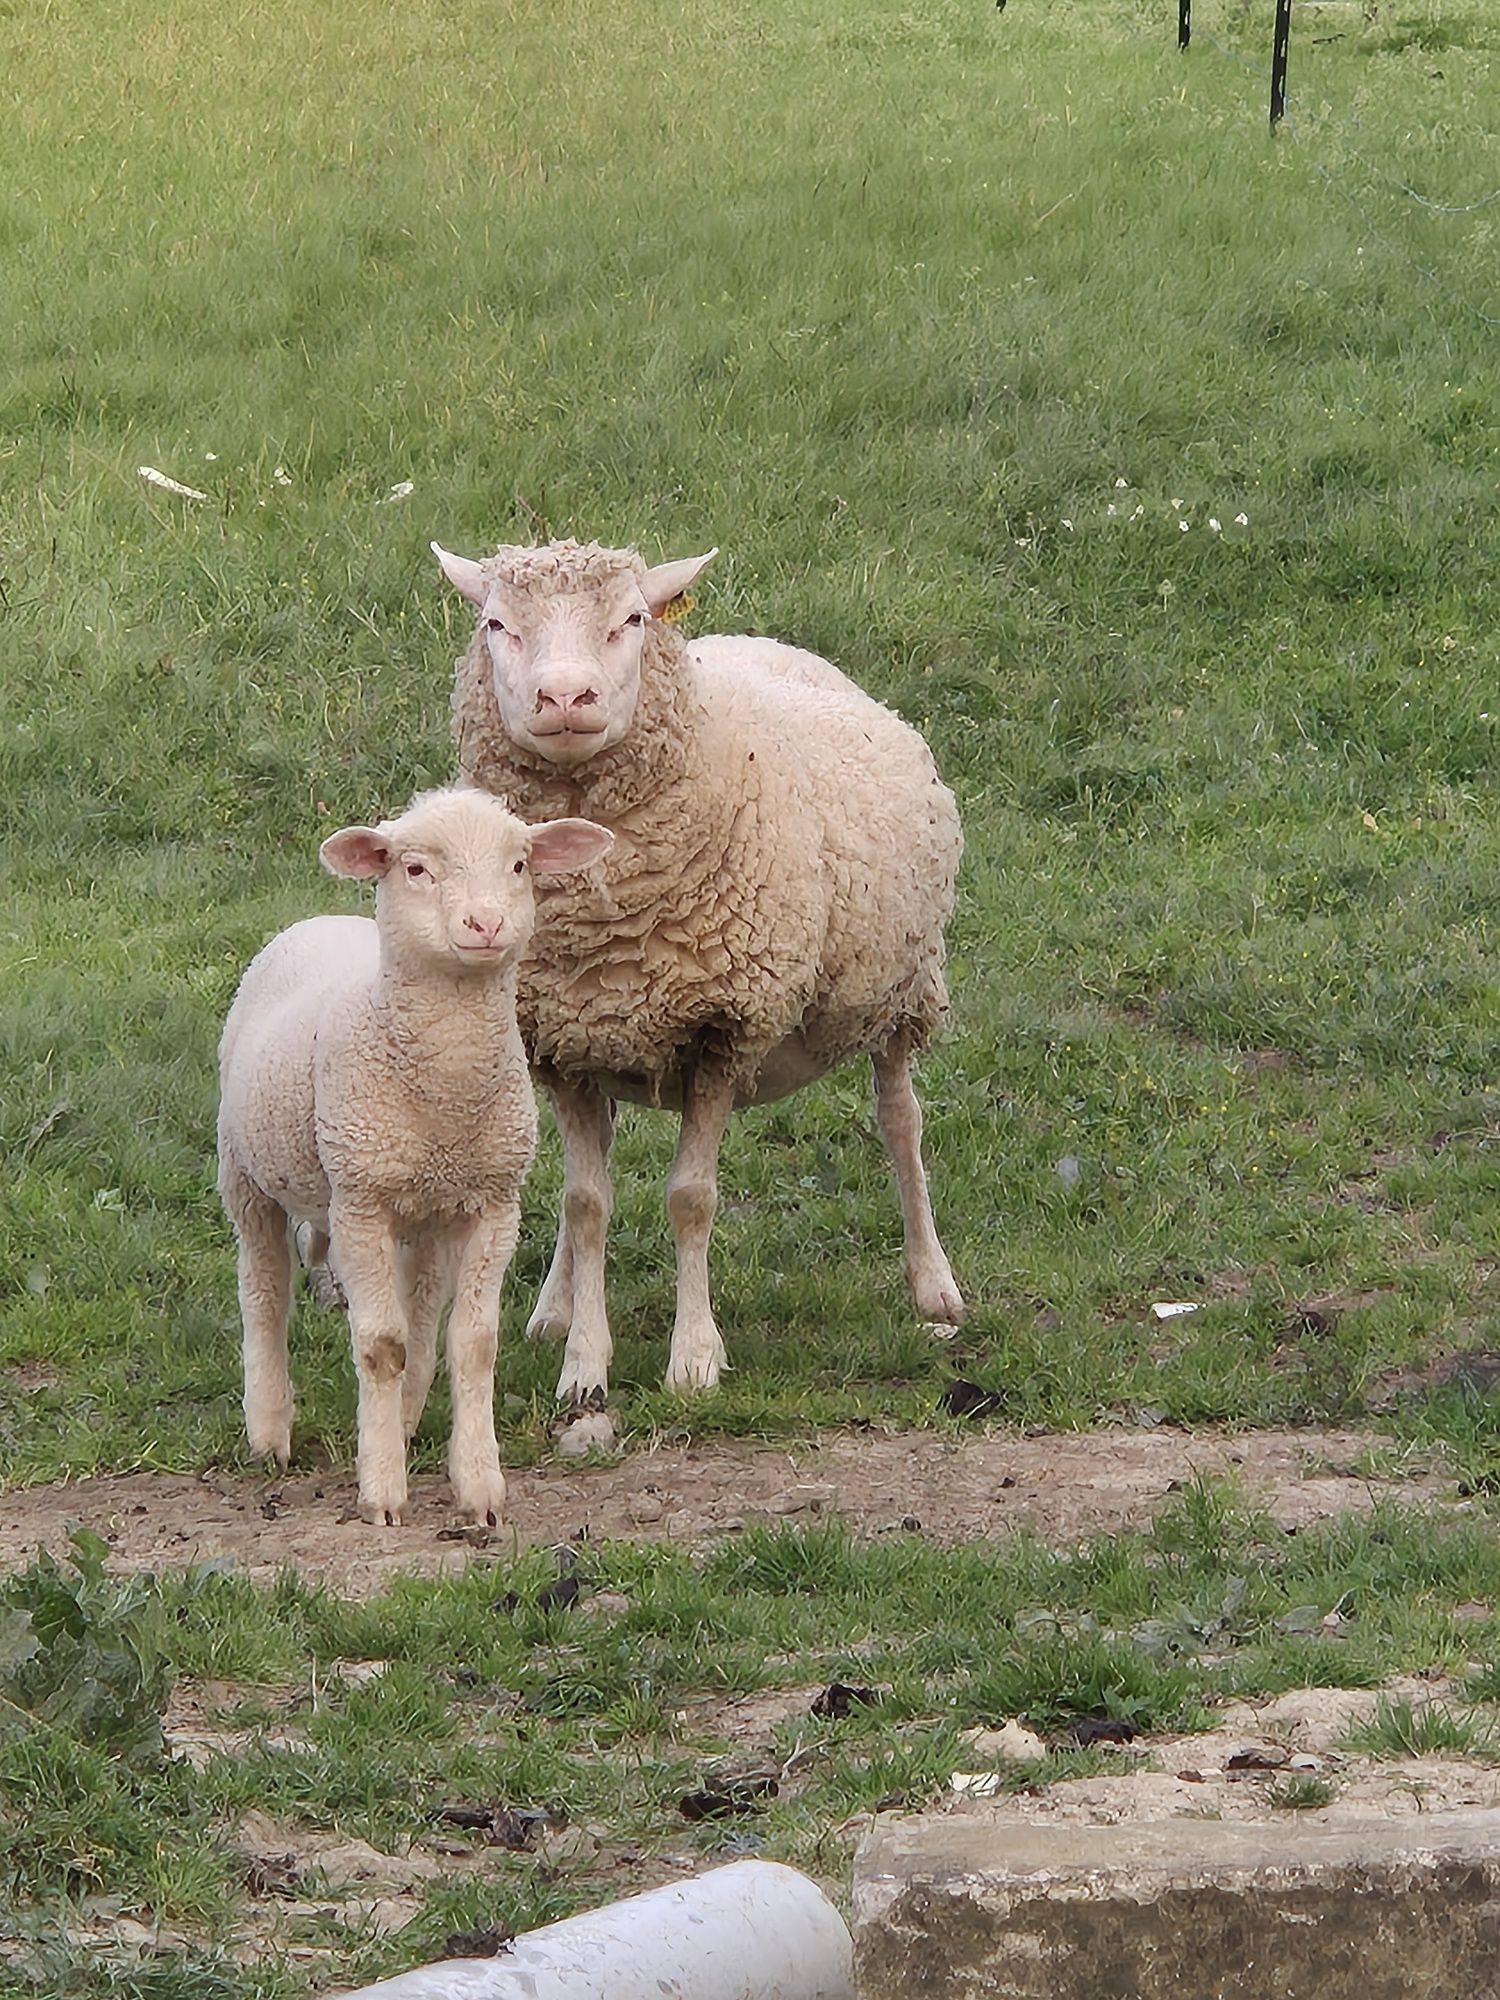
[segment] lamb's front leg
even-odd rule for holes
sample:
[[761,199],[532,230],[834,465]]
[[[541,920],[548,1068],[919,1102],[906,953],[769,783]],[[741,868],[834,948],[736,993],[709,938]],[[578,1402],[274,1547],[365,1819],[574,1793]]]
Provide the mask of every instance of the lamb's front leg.
[[358,1388],[358,1431],[357,1454],[359,1510],[364,1519],[377,1525],[400,1525],[407,1503],[406,1451],[402,1417],[402,1394],[407,1355],[407,1337],[402,1278],[396,1240],[389,1220],[377,1210],[336,1200],[329,1220],[334,1266],[348,1299],[351,1340]]
[[501,1289],[519,1234],[520,1213],[518,1200],[499,1210],[485,1212],[476,1220],[460,1253],[447,1338],[447,1355],[452,1397],[453,1421],[449,1453],[449,1475],[461,1519],[494,1526],[500,1522],[505,1490],[494,1425],[494,1385]]
[[[559,1243],[544,1297],[567,1271],[567,1343],[557,1389],[559,1401],[582,1402],[592,1394],[606,1394],[612,1346],[605,1297],[605,1246],[612,1201],[607,1158],[614,1111],[608,1099],[588,1085],[554,1087],[551,1093],[564,1151],[564,1185]],[[548,1310],[559,1310],[555,1295]]]
[[668,1180],[667,1205],[675,1239],[677,1266],[677,1306],[665,1384],[670,1390],[705,1389],[715,1386],[728,1358],[713,1315],[708,1268],[708,1246],[717,1203],[717,1166],[720,1144],[733,1104],[733,1088],[719,1071],[704,1065],[684,1078],[682,1119],[678,1148]]

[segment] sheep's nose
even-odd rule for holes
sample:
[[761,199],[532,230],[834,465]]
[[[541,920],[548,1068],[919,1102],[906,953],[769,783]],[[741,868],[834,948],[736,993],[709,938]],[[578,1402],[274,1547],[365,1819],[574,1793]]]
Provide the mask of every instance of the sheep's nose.
[[484,916],[469,913],[464,920],[465,929],[474,934],[484,948],[493,947],[505,929],[505,919],[500,916]]
[[560,686],[539,688],[537,693],[536,712],[541,715],[550,712],[567,717],[580,710],[596,706],[599,699],[597,691],[589,686],[575,689]]

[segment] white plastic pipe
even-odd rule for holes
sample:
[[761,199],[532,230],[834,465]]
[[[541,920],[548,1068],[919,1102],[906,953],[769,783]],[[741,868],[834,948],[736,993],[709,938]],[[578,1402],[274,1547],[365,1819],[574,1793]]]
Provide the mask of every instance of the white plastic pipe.
[[359,1990],[346,2000],[854,2000],[851,1937],[839,1913],[810,1879],[781,1864],[751,1860],[730,1864],[519,1936],[507,1950],[492,1958],[436,1963]]

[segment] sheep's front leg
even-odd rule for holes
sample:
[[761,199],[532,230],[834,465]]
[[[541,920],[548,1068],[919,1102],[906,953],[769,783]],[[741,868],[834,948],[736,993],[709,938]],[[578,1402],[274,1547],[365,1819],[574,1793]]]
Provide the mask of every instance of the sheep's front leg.
[[719,1072],[703,1067],[684,1078],[682,1119],[678,1148],[668,1180],[667,1205],[675,1239],[677,1266],[677,1306],[665,1386],[674,1390],[705,1389],[715,1386],[728,1358],[712,1312],[708,1266],[708,1246],[717,1203],[717,1164],[720,1145],[733,1103],[733,1088]]
[[476,1221],[460,1253],[447,1340],[447,1354],[453,1406],[453,1423],[449,1454],[449,1475],[461,1519],[494,1526],[500,1522],[505,1490],[494,1425],[494,1385],[501,1289],[519,1234],[519,1201],[481,1216]]
[[284,1469],[290,1459],[293,1401],[288,1358],[287,1331],[290,1312],[292,1260],[287,1217],[279,1205],[265,1197],[236,1169],[224,1175],[221,1188],[236,1231],[238,1292],[243,1333],[243,1405],[248,1443],[253,1453],[270,1456]]
[[[605,1246],[612,1201],[607,1158],[613,1115],[611,1102],[588,1085],[557,1087],[551,1092],[564,1151],[564,1185],[559,1242],[543,1299],[566,1270],[568,1296],[567,1343],[556,1393],[560,1401],[580,1403],[593,1394],[605,1395],[612,1347],[605,1297]],[[556,1310],[560,1293],[554,1293],[551,1310]]]
[[[591,1120],[597,1128],[592,1137],[606,1163],[613,1132],[614,1108],[611,1100],[590,1089],[548,1090],[564,1147],[565,1173],[564,1197],[553,1258],[525,1332],[528,1339],[566,1337],[573,1319],[574,1282],[572,1237],[567,1218],[566,1190],[573,1171],[569,1166],[569,1130]],[[569,1102],[565,1112],[562,1101],[565,1094]]]
[[922,1112],[912,1083],[910,1056],[905,1050],[872,1054],[876,1093],[877,1123],[897,1181],[904,1231],[906,1277],[916,1312],[925,1320],[960,1325],[965,1315],[965,1304],[936,1231],[921,1150]]
[[407,1356],[407,1328],[400,1261],[393,1229],[384,1214],[336,1201],[330,1219],[334,1266],[347,1297],[358,1394],[357,1465],[360,1515],[375,1525],[400,1525],[407,1503],[406,1453],[402,1419],[402,1395]]

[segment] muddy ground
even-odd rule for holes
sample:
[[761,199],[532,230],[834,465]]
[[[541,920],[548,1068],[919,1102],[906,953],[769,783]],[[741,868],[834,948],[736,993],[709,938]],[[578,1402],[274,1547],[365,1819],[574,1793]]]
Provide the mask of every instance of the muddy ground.
[[0,1569],[15,1565],[39,1545],[62,1550],[69,1521],[82,1521],[107,1536],[118,1564],[170,1569],[210,1559],[227,1560],[255,1578],[292,1566],[347,1595],[371,1595],[392,1572],[453,1573],[472,1560],[579,1537],[690,1540],[740,1531],[751,1522],[838,1514],[860,1534],[914,1527],[940,1545],[999,1535],[1026,1525],[1054,1543],[1147,1523],[1178,1486],[1196,1473],[1235,1475],[1248,1499],[1287,1527],[1370,1507],[1384,1494],[1410,1504],[1456,1506],[1452,1479],[1410,1466],[1401,1478],[1371,1479],[1359,1470],[1381,1441],[1365,1433],[1305,1430],[1219,1435],[1161,1430],[1029,1436],[989,1434],[962,1441],[931,1434],[860,1433],[804,1447],[719,1443],[634,1449],[610,1463],[549,1463],[508,1473],[508,1519],[500,1531],[456,1531],[451,1525],[448,1487],[439,1476],[416,1479],[409,1523],[400,1529],[372,1528],[355,1518],[353,1480],[326,1473],[259,1479],[210,1472],[199,1477],[141,1474],[56,1484],[0,1496]]

